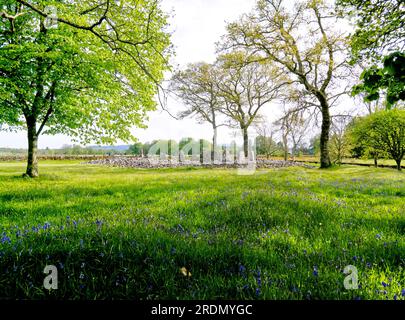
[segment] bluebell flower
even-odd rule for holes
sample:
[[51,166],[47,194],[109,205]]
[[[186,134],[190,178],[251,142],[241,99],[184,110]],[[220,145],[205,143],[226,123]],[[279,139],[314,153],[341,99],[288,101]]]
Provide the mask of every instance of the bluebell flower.
[[244,273],[246,270],[246,268],[242,265],[239,266],[239,271],[240,273]]
[[383,287],[387,287],[389,285],[383,281],[382,283],[381,283]]
[[1,241],[2,244],[7,243],[11,243],[11,240],[8,236],[4,235],[3,236],[0,241]]
[[33,226],[32,229],[33,232],[37,233],[39,231],[37,227]]
[[379,234],[377,234],[376,237],[377,239],[381,239],[381,235]]
[[314,265],[313,271],[313,275],[316,277],[318,277],[319,273],[318,272],[318,268],[315,266]]
[[358,259],[357,255],[356,257],[355,255],[353,258],[353,261],[357,261]]
[[256,296],[259,296],[261,292],[259,288],[257,288],[255,292]]
[[402,297],[405,297],[405,289],[402,289],[401,294]]
[[256,276],[258,286],[261,287],[262,282],[261,279],[261,273],[259,269],[257,272],[257,278]]
[[398,299],[398,296],[396,295],[394,295],[393,299],[396,300]]

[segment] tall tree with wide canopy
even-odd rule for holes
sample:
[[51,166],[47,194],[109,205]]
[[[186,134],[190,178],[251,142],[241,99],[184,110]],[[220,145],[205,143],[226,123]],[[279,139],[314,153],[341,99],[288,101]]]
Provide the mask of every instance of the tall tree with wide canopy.
[[228,33],[225,39],[224,48],[244,48],[266,60],[274,61],[279,67],[294,80],[299,82],[304,88],[306,97],[310,99],[308,103],[320,109],[322,116],[321,149],[321,168],[327,168],[331,166],[328,146],[331,123],[331,116],[330,107],[345,90],[335,93],[340,84],[341,80],[340,76],[347,71],[346,55],[345,53],[347,46],[344,33],[336,31],[336,21],[332,24],[327,21],[338,19],[332,15],[333,9],[321,0],[313,0],[302,2],[296,2],[293,11],[286,9],[284,0],[259,0],[256,8],[250,15],[245,15],[238,21],[228,25]]
[[208,123],[212,126],[213,132],[212,145],[211,160],[214,161],[215,155],[215,149],[217,145],[217,131],[223,124],[218,121],[218,116],[219,110],[223,103],[219,96],[218,87],[218,73],[215,66],[204,62],[189,64],[186,69],[176,72],[173,76],[170,83],[170,91],[174,93],[183,103],[187,108],[179,113],[178,117],[182,119],[195,116],[200,123]]
[[280,70],[267,61],[257,62],[256,57],[250,56],[243,51],[235,51],[219,56],[216,63],[219,71],[219,76],[218,87],[219,93],[224,103],[222,108],[220,109],[221,113],[228,117],[231,125],[236,124],[242,132],[244,144],[244,154],[246,158],[249,156],[248,151],[249,143],[248,130],[254,122],[259,119],[259,113],[264,106],[280,97],[283,87],[291,83]]
[[[5,124],[10,128],[27,130],[28,138],[28,161],[26,174],[31,177],[38,177],[37,148],[40,134],[66,133],[82,143],[114,143],[118,138],[127,141],[133,138],[130,131],[133,125],[142,126],[147,112],[156,108],[155,96],[164,72],[169,67],[167,62],[170,55],[170,36],[166,30],[167,23],[166,16],[159,7],[159,1],[151,0],[97,1],[93,0],[77,1],[37,1],[3,0],[0,9],[0,124]],[[48,23],[52,17],[53,24]]]

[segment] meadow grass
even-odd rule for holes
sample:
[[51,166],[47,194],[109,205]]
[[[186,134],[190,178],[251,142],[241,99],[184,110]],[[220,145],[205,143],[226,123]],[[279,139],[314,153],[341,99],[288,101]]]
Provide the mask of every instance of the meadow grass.
[[[0,298],[17,299],[330,299],[405,299],[405,174],[394,170],[345,166],[328,170],[292,168],[260,170],[251,176],[239,176],[235,170],[186,168],[153,170],[112,168],[85,165],[72,161],[47,161],[40,164],[41,177],[35,180],[22,178],[24,163],[0,163]],[[345,276],[342,269],[353,264],[359,271],[359,290],[346,290],[343,284]],[[43,287],[45,265],[55,265],[58,269],[58,290],[47,291]]]

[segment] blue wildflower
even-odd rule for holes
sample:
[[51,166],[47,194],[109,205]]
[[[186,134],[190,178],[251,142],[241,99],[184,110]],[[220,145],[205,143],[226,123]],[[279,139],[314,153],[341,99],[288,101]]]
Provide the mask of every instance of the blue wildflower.
[[246,270],[246,268],[242,265],[239,266],[239,271],[240,273],[244,273]]
[[402,297],[405,297],[405,289],[402,289],[401,294]]
[[4,235],[3,236],[0,241],[1,241],[2,244],[7,243],[11,243],[11,240],[8,236]]
[[313,271],[313,275],[316,277],[318,277],[319,274],[318,269],[316,266],[314,266]]
[[261,293],[260,289],[258,287],[255,292],[256,296],[259,296]]
[[257,278],[256,276],[258,286],[261,287],[262,282],[261,279],[261,274],[260,269],[257,273]]
[[381,239],[381,234],[377,234],[376,237],[376,239]]
[[383,287],[387,287],[389,285],[383,281],[382,283],[381,283]]

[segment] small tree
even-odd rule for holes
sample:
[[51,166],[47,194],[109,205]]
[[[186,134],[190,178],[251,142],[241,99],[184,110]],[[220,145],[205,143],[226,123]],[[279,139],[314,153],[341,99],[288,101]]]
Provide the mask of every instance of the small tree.
[[143,156],[144,154],[143,150],[144,146],[141,142],[138,142],[130,146],[128,151],[129,153],[130,154],[139,156]]
[[288,159],[289,146],[289,142],[291,142],[291,147],[293,160],[298,154],[298,150],[300,145],[302,145],[304,139],[307,133],[309,125],[308,119],[305,119],[304,114],[302,111],[293,110],[286,111],[283,117],[276,122],[279,127],[281,134],[284,152],[284,160],[287,161]]
[[331,142],[330,140],[331,156],[334,163],[341,164],[344,157],[346,157],[349,153],[351,145],[350,140],[349,133],[348,135],[347,127],[352,118],[351,116],[342,115],[340,116],[335,116],[331,130]]
[[258,135],[256,139],[256,150],[258,155],[265,155],[267,159],[279,152],[280,148],[274,140],[274,131],[270,127],[267,121],[265,120],[256,124],[256,131]]
[[353,127],[353,135],[358,141],[362,141],[368,147],[376,151],[384,153],[386,152],[396,162],[398,170],[401,170],[401,162],[405,154],[405,110],[394,109],[389,111],[381,111],[366,117],[357,120]]

